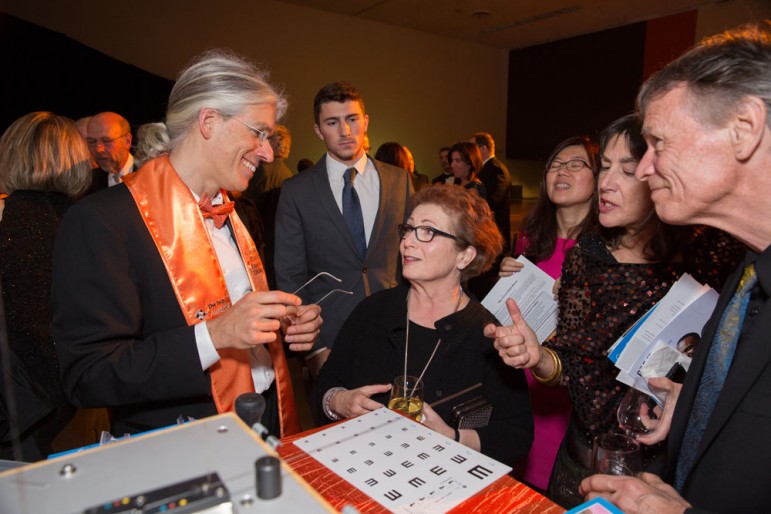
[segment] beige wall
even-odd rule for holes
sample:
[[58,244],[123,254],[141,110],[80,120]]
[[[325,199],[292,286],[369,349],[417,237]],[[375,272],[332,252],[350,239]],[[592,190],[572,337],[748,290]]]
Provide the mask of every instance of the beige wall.
[[[284,85],[292,103],[285,121],[294,135],[294,147],[288,163],[292,169],[302,156],[317,160],[325,149],[312,130],[312,98],[323,84],[343,78],[356,83],[363,92],[370,120],[370,135],[374,152],[379,144],[393,139],[411,147],[418,170],[431,176],[438,174],[437,148],[464,139],[474,131],[489,130],[503,148],[505,128],[508,51],[502,50],[268,0],[137,0],[129,4],[99,0],[7,0],[4,11],[23,19],[50,28],[120,60],[172,79],[192,56],[209,47],[229,47],[265,64],[276,81]],[[771,16],[771,3],[766,0],[730,0],[700,8],[697,20],[697,39],[742,23]],[[537,197],[543,164],[536,161],[507,161],[515,181],[524,185],[524,197]]]
[[325,149],[313,132],[312,97],[326,83],[344,78],[360,86],[370,118],[370,136],[374,152],[380,144],[393,139],[412,148],[418,170],[431,176],[439,174],[438,148],[468,137],[474,131],[488,130],[500,141],[504,141],[507,76],[507,51],[268,0],[138,0],[130,3],[99,0],[8,0],[5,12],[61,33],[113,57],[171,79],[192,56],[209,47],[227,47],[252,57],[271,70],[274,81],[283,84],[291,102],[285,122],[293,133],[294,146],[288,162],[292,169],[302,156],[317,160]]

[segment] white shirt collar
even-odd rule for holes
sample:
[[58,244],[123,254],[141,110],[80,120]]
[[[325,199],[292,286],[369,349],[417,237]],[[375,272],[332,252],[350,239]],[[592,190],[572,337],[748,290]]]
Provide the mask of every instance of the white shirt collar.
[[346,170],[352,167],[355,167],[359,175],[364,175],[367,167],[367,155],[365,153],[351,166],[345,164],[335,159],[327,152],[326,157],[326,165],[328,173],[342,177]]

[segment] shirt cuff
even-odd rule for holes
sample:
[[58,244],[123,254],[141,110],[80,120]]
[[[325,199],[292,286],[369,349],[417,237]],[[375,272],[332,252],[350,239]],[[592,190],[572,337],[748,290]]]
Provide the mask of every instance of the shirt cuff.
[[220,357],[209,334],[207,324],[206,322],[202,322],[195,325],[194,328],[195,338],[202,369],[204,371],[220,360]]

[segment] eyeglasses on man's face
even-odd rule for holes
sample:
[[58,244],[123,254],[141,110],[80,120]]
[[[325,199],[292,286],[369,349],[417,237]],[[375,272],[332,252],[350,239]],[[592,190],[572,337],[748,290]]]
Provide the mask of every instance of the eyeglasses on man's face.
[[546,169],[547,173],[556,173],[563,167],[571,172],[576,172],[580,171],[585,168],[590,168],[589,164],[585,161],[581,159],[572,159],[565,162],[558,161],[556,160],[552,161]]
[[262,145],[266,143],[269,139],[270,135],[268,131],[259,129],[243,121],[236,117],[231,117],[249,129],[258,140],[259,144]]
[[110,147],[118,140],[126,136],[128,134],[126,133],[118,136],[110,139],[104,138],[99,139],[89,138],[86,139],[86,142],[89,148],[96,148],[100,145],[106,148]]
[[417,240],[421,242],[431,242],[434,238],[437,235],[459,241],[458,237],[430,226],[414,226],[404,223],[397,226],[400,239],[404,239],[408,233],[414,233]]

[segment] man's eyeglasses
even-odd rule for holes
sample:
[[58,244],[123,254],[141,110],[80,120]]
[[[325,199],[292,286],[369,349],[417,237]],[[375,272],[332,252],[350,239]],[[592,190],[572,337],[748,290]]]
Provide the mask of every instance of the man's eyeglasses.
[[126,136],[128,133],[109,139],[105,138],[99,139],[87,138],[86,141],[87,145],[91,148],[97,148],[100,144],[106,148],[112,146],[114,142]]
[[589,164],[585,161],[581,159],[572,159],[566,162],[552,161],[546,169],[547,173],[555,173],[559,171],[564,166],[568,171],[572,172],[576,172],[580,171],[584,168],[590,168]]
[[243,121],[235,117],[231,117],[249,129],[254,135],[258,140],[261,145],[266,143],[269,139],[270,135],[268,131],[262,130],[252,126]]
[[414,233],[417,240],[421,242],[431,242],[434,238],[437,235],[455,240],[460,241],[458,237],[430,226],[414,226],[404,223],[397,226],[400,239],[404,239],[407,233]]

